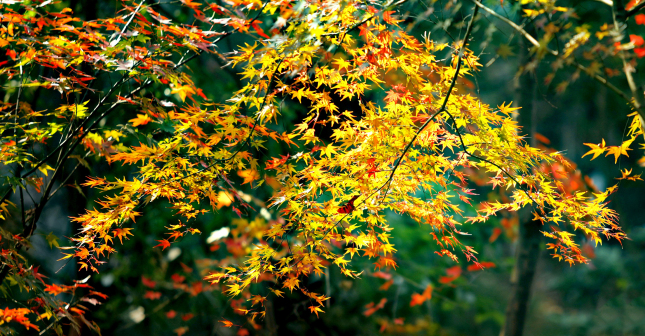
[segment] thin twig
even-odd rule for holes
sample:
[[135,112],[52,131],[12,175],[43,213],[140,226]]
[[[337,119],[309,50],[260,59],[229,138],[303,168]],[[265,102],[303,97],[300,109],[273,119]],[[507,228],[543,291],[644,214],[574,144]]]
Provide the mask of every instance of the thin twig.
[[379,15],[386,11],[388,11],[398,6],[403,4],[409,0],[400,0],[386,7],[382,10],[366,18],[360,22],[356,24],[347,30],[346,31],[333,33],[323,34],[323,36],[337,36],[341,34],[345,35],[353,31],[374,18]]
[[[404,149],[403,153],[399,156],[398,160],[391,173],[389,178],[381,186],[371,193],[364,199],[354,206],[357,207],[364,203],[391,182],[396,171],[402,162],[403,158],[418,136],[431,121],[442,112],[445,111],[448,100],[455,85],[458,78],[463,56],[467,41],[471,33],[474,20],[479,8],[475,6],[464,37],[463,43],[460,49],[457,65],[455,73],[445,97],[441,109],[437,112],[421,126],[413,138]],[[331,230],[339,225],[349,214],[345,214],[342,218],[337,221],[334,225],[327,229],[320,240],[324,240]],[[290,267],[295,267],[302,259],[301,259],[292,266]]]
[[110,40],[110,46],[114,46],[118,44],[120,41],[122,35],[127,29],[130,24],[133,20],[136,15],[139,11],[141,7],[144,3],[147,0],[142,0],[139,4],[135,10],[131,15],[130,19],[128,21],[121,30],[121,31],[117,33],[117,39],[114,41]]
[[[540,47],[540,43],[536,39],[520,26],[505,17],[500,15],[493,10],[476,0],[472,0],[477,6],[510,26],[517,31],[532,44],[536,47]],[[601,76],[592,73],[585,67],[572,58],[571,60],[572,64],[579,69],[585,71],[589,76],[613,91],[626,101],[633,105],[630,96],[624,92]],[[547,52],[555,56],[559,56],[558,52],[547,47],[545,47]]]
[[641,2],[641,3],[632,9],[628,11],[627,12],[625,17],[626,19],[632,16],[637,14],[638,12],[644,8],[645,8],[645,2]]
[[[375,191],[372,195],[376,192],[380,191],[383,187],[388,186],[386,190],[383,194],[383,199],[387,193],[389,186],[393,179],[397,169],[403,160],[403,159],[419,135],[429,124],[432,121],[442,112],[446,111],[446,107],[452,91],[459,76],[463,56],[466,44],[471,33],[473,24],[479,7],[475,6],[473,12],[471,19],[468,25],[462,45],[459,52],[455,74],[448,90],[442,104],[441,108],[420,127],[412,139],[407,145],[399,157],[389,177],[384,184]],[[369,198],[368,196],[363,202]]]

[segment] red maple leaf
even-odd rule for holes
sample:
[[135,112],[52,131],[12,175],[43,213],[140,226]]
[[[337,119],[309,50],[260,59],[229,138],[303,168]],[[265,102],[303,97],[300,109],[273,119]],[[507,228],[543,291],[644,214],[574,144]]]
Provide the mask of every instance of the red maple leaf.
[[355,210],[354,202],[358,197],[358,195],[355,195],[342,207],[338,209],[338,213],[350,213],[354,210]]
[[170,244],[169,240],[165,239],[163,240],[156,240],[161,243],[153,247],[157,247],[161,246],[162,248],[162,252],[166,248],[170,246]]
[[42,274],[38,273],[39,266],[37,266],[33,268],[33,274],[34,278],[40,281],[45,285],[45,281],[44,283],[43,278],[48,278]]

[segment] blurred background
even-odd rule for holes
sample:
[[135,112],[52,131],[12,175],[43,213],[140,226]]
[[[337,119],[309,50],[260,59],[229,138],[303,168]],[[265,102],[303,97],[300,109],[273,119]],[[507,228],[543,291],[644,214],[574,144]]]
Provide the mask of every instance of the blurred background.
[[[89,283],[110,298],[87,313],[101,328],[103,335],[373,335],[377,334],[446,335],[500,335],[517,273],[515,262],[522,219],[510,214],[489,220],[486,224],[464,224],[463,230],[473,235],[462,240],[479,251],[479,261],[490,263],[485,271],[469,270],[463,260],[459,265],[435,254],[436,246],[428,232],[410,219],[390,213],[399,269],[377,271],[366,258],[353,268],[365,270],[360,279],[347,279],[331,266],[323,277],[309,277],[307,287],[332,297],[325,312],[318,319],[307,310],[308,300],[295,293],[268,303],[267,318],[250,323],[234,309],[248,298],[230,299],[201,279],[211,269],[241,262],[250,249],[242,243],[258,239],[263,221],[278,220],[274,211],[241,218],[228,206],[197,219],[202,235],[188,236],[164,251],[152,248],[163,238],[164,227],[176,221],[165,203],[152,203],[133,227],[134,233],[96,274],[76,271],[76,266],[64,260],[55,245],[65,245],[78,228],[68,220],[94,206],[101,194],[80,185],[87,176],[103,176],[109,179],[129,177],[130,168],[91,160],[88,167],[79,168],[73,182],[49,202],[29,253],[34,263],[42,265],[40,270],[50,281],[65,283],[90,276]],[[578,175],[601,190],[619,182],[620,169],[633,169],[637,175],[644,169],[636,163],[643,153],[636,150],[614,163],[613,157],[580,158],[589,148],[582,143],[620,144],[628,126],[630,107],[610,90],[571,67],[560,68],[547,58],[537,60],[520,36],[500,20],[484,13],[478,18],[470,48],[481,57],[482,70],[459,85],[458,90],[479,96],[483,102],[495,106],[514,101],[526,102],[519,115],[532,121],[524,131],[544,149],[561,151],[577,165]],[[621,180],[618,191],[612,196],[610,206],[620,214],[620,223],[630,240],[605,242],[599,247],[584,241],[579,242],[591,263],[571,267],[552,258],[542,239],[525,320],[525,335],[645,335],[645,183]],[[471,1],[411,1],[398,12],[402,27],[418,38],[425,32],[438,41],[451,43],[465,30],[465,22],[473,6]],[[205,54],[189,63],[192,78],[211,100],[221,102],[242,85],[236,68],[223,67],[222,60]],[[598,25],[611,20],[611,11],[599,1],[561,2],[576,9],[578,24]],[[71,1],[59,3],[87,19],[114,15],[118,4],[112,1]],[[537,35],[543,34],[540,24],[522,16],[519,2],[488,1],[484,3],[513,22],[524,23]],[[307,108],[287,99],[281,112],[286,130],[303,119]],[[163,15],[188,22],[191,17],[187,9],[168,3],[157,6]],[[505,196],[483,184],[475,187],[480,200],[496,200]],[[252,39],[239,34],[218,47],[223,54]],[[271,185],[242,191],[254,199],[267,199],[272,193]],[[272,143],[263,154],[274,158],[289,151]],[[415,305],[414,294],[421,294],[432,285],[431,299]],[[624,75],[611,78],[614,84],[627,91]],[[225,317],[240,326],[226,329],[220,321]],[[60,98],[42,96],[39,108]],[[643,26],[631,24],[629,34],[640,34]],[[369,98],[379,102],[385,94],[381,92],[371,92]],[[105,122],[116,124],[125,118],[115,114]],[[172,99],[169,91],[155,93],[159,98]],[[267,291],[259,283],[251,291]],[[616,60],[606,59],[607,68]]]

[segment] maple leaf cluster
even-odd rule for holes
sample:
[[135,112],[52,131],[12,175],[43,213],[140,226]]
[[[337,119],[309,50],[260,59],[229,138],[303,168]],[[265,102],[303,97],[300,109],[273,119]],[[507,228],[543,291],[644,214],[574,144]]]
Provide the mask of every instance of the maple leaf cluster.
[[[102,192],[96,207],[72,218],[79,228],[62,259],[77,259],[79,271],[100,272],[100,267],[116,250],[115,237],[121,245],[136,233],[136,220],[152,202],[167,204],[177,218],[154,248],[165,250],[186,236],[200,234],[198,217],[230,207],[240,218],[231,222],[231,238],[226,237],[228,252],[241,262],[223,261],[203,279],[229,296],[242,295],[251,306],[235,303],[236,311],[249,317],[250,323],[266,314],[264,305],[268,295],[283,296],[287,290],[299,292],[310,300],[309,312],[318,316],[329,296],[307,290],[305,277],[322,275],[332,264],[346,277],[357,278],[363,273],[352,268],[353,258],[372,258],[375,272],[398,268],[387,212],[403,213],[418,222],[437,244],[437,254],[458,262],[461,254],[471,265],[465,269],[472,271],[495,265],[477,260],[476,251],[461,241],[466,223],[479,224],[499,214],[535,206],[534,217],[550,227],[543,234],[553,240],[554,256],[571,264],[587,262],[574,238],[576,230],[598,244],[603,236],[620,240],[626,238],[617,224],[617,213],[606,206],[614,187],[591,194],[565,187],[553,172],[559,166],[571,173],[573,165],[559,153],[529,146],[523,139],[510,103],[490,106],[459,86],[482,67],[477,56],[467,47],[476,9],[463,40],[448,44],[409,35],[392,10],[406,2],[369,3],[333,0],[307,1],[308,6],[296,6],[288,1],[226,1],[223,5],[181,1],[194,14],[195,24],[183,24],[162,15],[152,3],[124,3],[121,17],[84,21],[74,16],[69,7],[53,13],[51,4],[1,4],[3,23],[0,42],[10,59],[0,64],[0,74],[20,82],[19,90],[49,89],[58,92],[67,103],[44,111],[35,111],[26,103],[1,102],[2,131],[16,135],[2,140],[0,163],[20,166],[23,170],[7,182],[8,190],[32,185],[46,200],[51,197],[54,178],[60,176],[64,159],[87,166],[87,157],[130,168],[131,174],[121,179],[89,178],[81,185]],[[195,84],[185,66],[188,61],[204,53],[212,53],[240,72],[243,86],[223,102],[212,102]],[[90,285],[79,283],[69,286],[43,283],[48,313],[83,315],[83,307],[65,308],[50,298]],[[476,174],[484,175],[492,188],[505,189],[506,200],[471,204]],[[282,126],[281,105],[286,99],[305,108],[306,116],[291,128]],[[43,208],[37,205],[20,236],[2,231],[2,237],[13,237],[16,252],[32,234]],[[225,55],[216,50],[217,43],[233,34],[246,34],[254,40]],[[96,91],[91,84],[104,73],[119,74],[106,91],[86,100],[85,93]],[[2,261],[32,284],[38,279],[3,249]],[[172,287],[196,295],[204,290],[201,284],[186,284],[184,275],[174,274]],[[625,155],[629,146],[608,147],[592,144],[592,155]],[[127,125],[102,126],[100,121],[117,110],[125,112]],[[260,152],[271,142],[288,149],[288,154],[266,159]],[[243,191],[266,184],[274,191],[269,199],[260,199]],[[59,140],[54,150],[44,157],[33,154],[33,147],[55,139]],[[4,316],[33,329],[23,310],[5,310]],[[264,280],[271,283],[267,297],[250,293],[250,284]],[[163,294],[152,280],[146,279],[146,300],[158,300]],[[145,93],[149,87],[175,95],[175,102],[161,100]],[[588,39],[587,32],[566,44],[565,58]],[[431,299],[433,286],[412,297],[412,307]],[[29,66],[51,69],[54,75],[33,77],[23,69]],[[462,268],[455,265],[440,282],[447,285],[460,277]],[[636,114],[629,133],[633,139],[644,132]],[[553,6],[526,13],[534,17],[563,9]],[[366,308],[369,315],[386,305],[384,301]],[[94,304],[99,293],[90,291],[85,301]],[[356,110],[345,110],[343,101],[356,102]],[[6,195],[0,203],[4,214],[9,203]],[[131,134],[154,133],[145,140]],[[235,325],[227,319],[221,320],[227,328]],[[188,332],[183,325],[176,334]]]

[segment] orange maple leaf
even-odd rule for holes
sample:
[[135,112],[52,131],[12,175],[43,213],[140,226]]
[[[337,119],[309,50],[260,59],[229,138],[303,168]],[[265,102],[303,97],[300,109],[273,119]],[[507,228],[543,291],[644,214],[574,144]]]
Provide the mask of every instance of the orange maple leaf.
[[152,300],[156,300],[161,298],[161,292],[150,291],[146,291],[146,292],[143,297],[146,299]]
[[170,246],[170,244],[169,240],[166,239],[162,240],[156,240],[161,243],[157,245],[152,248],[161,246],[162,248],[162,252],[166,248]]
[[410,303],[411,308],[412,307],[416,305],[420,305],[427,300],[431,300],[433,288],[432,285],[428,285],[422,294],[414,293],[412,295],[412,299]]
[[410,303],[410,307],[417,306],[415,305],[420,305],[427,300],[426,299],[423,295],[417,293],[413,293],[412,295],[412,299]]
[[368,309],[362,314],[367,317],[369,317],[370,316],[380,309],[384,308],[385,304],[388,300],[386,298],[382,298],[378,304],[374,306],[374,302],[371,302],[364,307]]
[[131,228],[118,228],[114,230],[113,231],[113,235],[116,237],[118,237],[121,243],[123,245],[122,238],[124,238],[128,239],[127,235],[134,235],[129,231],[133,229]]
[[389,90],[391,91],[388,91],[387,96],[383,99],[388,102],[392,102],[396,103],[401,99],[401,95],[393,90]]
[[260,178],[260,173],[256,170],[250,169],[246,169],[248,170],[241,170],[237,172],[238,176],[242,177],[244,180],[242,184],[245,184],[250,183]]
[[179,238],[183,236],[184,235],[183,232],[179,231],[172,231],[174,232],[168,234],[171,236],[167,238],[170,239],[172,238],[175,241]]
[[462,270],[460,266],[454,266],[452,267],[447,269],[446,272],[447,276],[444,276],[440,277],[439,282],[443,284],[446,284],[451,282],[455,280],[460,277],[461,273]]
[[490,237],[489,240],[490,243],[494,242],[499,237],[502,232],[503,231],[499,228],[495,228],[494,227],[493,232]]
[[156,286],[156,282],[144,276],[141,277],[142,283],[143,285],[150,288],[154,288]]
[[295,276],[291,276],[291,277],[283,282],[283,288],[289,288],[291,292],[292,292],[294,288],[299,288],[299,284],[300,280],[296,277]]
[[638,14],[640,15],[636,15],[635,18],[636,24],[641,25],[645,25],[645,14]]
[[82,259],[86,259],[89,255],[89,251],[87,249],[83,247],[74,254],[74,256],[78,257]]
[[133,119],[130,119],[129,122],[131,122],[134,127],[136,127],[140,125],[145,125],[151,121],[152,119],[146,114],[137,114],[137,117]]
[[223,319],[225,320],[220,320],[219,322],[223,323],[225,327],[229,327],[229,328],[233,326],[234,324],[230,321]]
[[496,267],[496,264],[492,262],[483,262],[479,263],[475,262],[477,263],[472,264],[467,267],[467,270],[471,272],[484,270],[482,269],[486,268],[492,268]]
[[188,330],[189,328],[185,326],[178,328],[173,331],[178,335],[176,336],[181,336],[188,332]]
[[311,305],[313,306],[308,307],[311,313],[315,313],[317,317],[319,317],[318,312],[320,312],[324,313],[324,312],[319,306],[315,306]]

